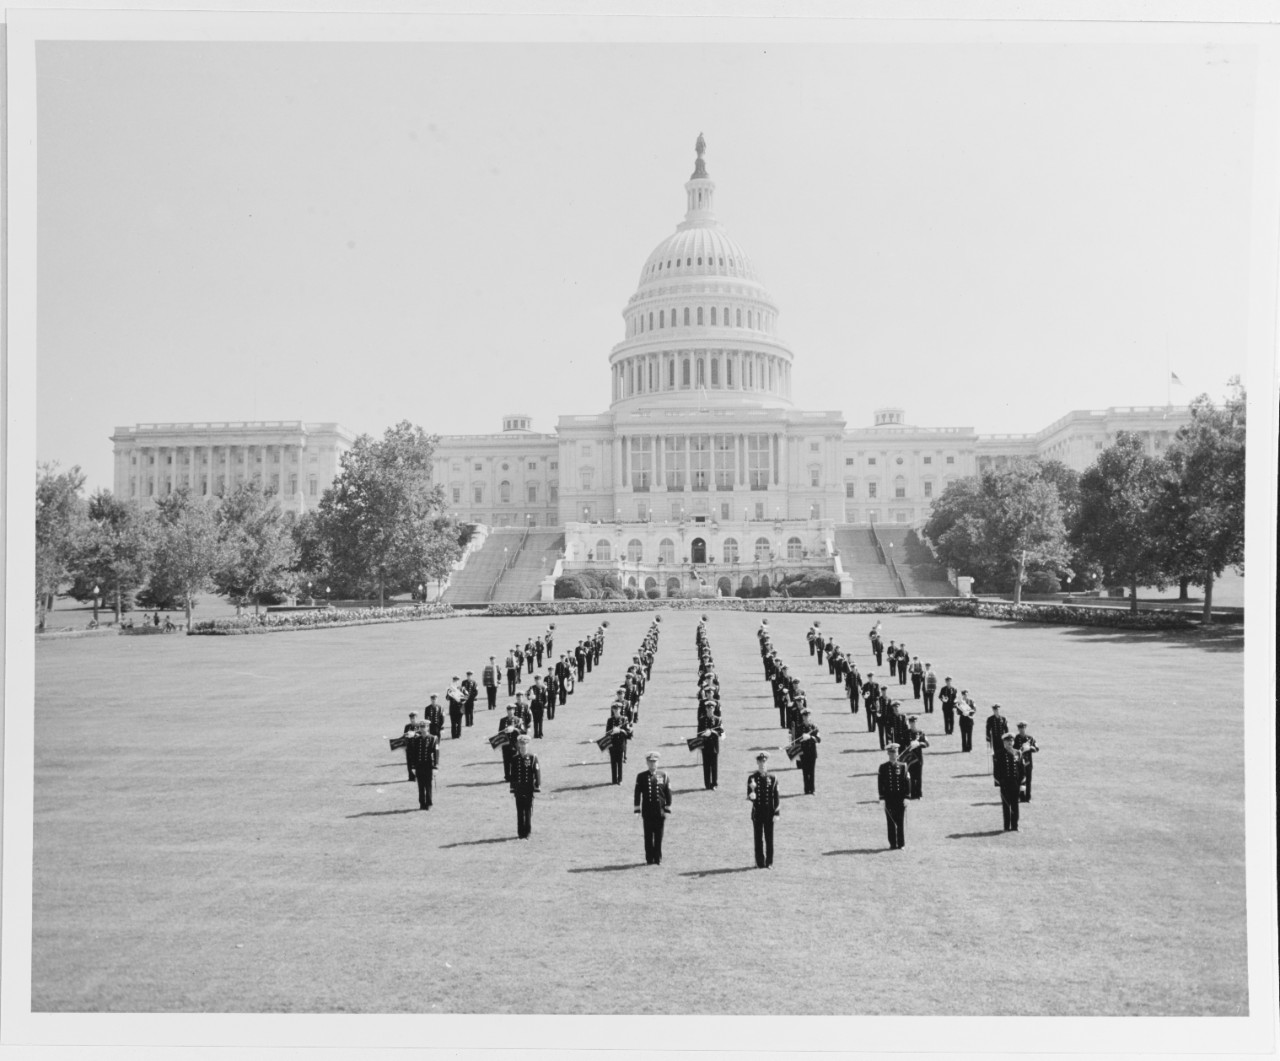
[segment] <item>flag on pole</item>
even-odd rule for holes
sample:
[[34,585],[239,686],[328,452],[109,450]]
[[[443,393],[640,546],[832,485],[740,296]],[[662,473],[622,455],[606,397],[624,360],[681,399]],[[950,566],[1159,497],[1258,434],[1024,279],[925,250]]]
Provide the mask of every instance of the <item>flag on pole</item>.
[[1171,384],[1183,385],[1177,374],[1170,372],[1170,380]]

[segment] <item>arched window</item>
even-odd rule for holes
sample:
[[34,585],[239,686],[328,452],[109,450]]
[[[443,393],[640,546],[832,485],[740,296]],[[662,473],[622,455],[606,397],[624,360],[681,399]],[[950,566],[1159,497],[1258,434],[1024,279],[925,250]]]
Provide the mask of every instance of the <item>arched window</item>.
[[653,314],[651,310],[648,315],[648,329],[652,331],[654,324]]
[[732,358],[726,358],[725,369],[725,381],[726,387],[732,388],[734,386],[733,369],[733,362]]
[[633,538],[628,542],[627,549],[627,560],[630,562],[641,562],[643,554],[643,547],[640,539]]
[[699,306],[696,311],[696,323],[701,326],[704,323],[703,318],[703,308]]
[[595,552],[595,559],[601,561],[609,561],[612,559],[611,552],[611,543],[606,539],[601,539],[596,543]]
[[633,590],[637,589],[638,585],[637,578],[634,576],[630,576],[627,583],[628,587]]
[[663,538],[659,544],[659,562],[664,563],[675,563],[675,548],[673,540],[669,538]]
[[723,310],[723,316],[722,318],[724,326],[728,327],[730,323],[730,316],[729,307],[725,306]]
[[665,328],[665,310],[659,310],[659,328]]
[[722,554],[724,562],[729,563],[737,563],[739,560],[739,546],[737,540],[733,538],[726,538],[722,545]]
[[656,591],[658,587],[657,581],[654,577],[650,576],[644,580],[644,587],[646,595],[650,592]]
[[705,363],[704,359],[700,358],[697,361],[697,385],[700,387],[705,386],[706,382],[705,373]]
[[726,576],[722,576],[717,583],[717,588],[721,597],[727,597],[732,595],[732,585],[730,579]]
[[686,327],[690,324],[690,314],[689,307],[684,307],[683,312],[683,322]]
[[717,324],[717,308],[713,306],[710,309],[710,323],[713,327]]
[[682,372],[681,383],[682,387],[687,388],[690,386],[690,362],[688,358],[682,359]]
[[741,583],[741,590],[744,592],[750,592],[754,587],[753,579],[749,576],[744,576]]
[[717,387],[720,385],[719,374],[719,358],[712,358],[710,369],[710,382],[712,387]]
[[668,361],[668,376],[667,385],[669,389],[675,389],[675,361],[673,359]]
[[509,503],[511,499],[511,484],[507,481],[501,481],[499,488],[499,499],[501,503]]
[[734,326],[741,327],[742,325],[742,312],[741,308],[737,308],[735,313],[735,317],[736,325]]
[[787,560],[798,560],[803,558],[803,546],[800,538],[796,537],[790,537],[787,542]]
[[771,551],[769,539],[761,537],[755,540],[754,551],[756,561],[768,559]]
[[675,577],[670,577],[667,581],[666,585],[667,597],[679,597],[680,593],[680,580]]

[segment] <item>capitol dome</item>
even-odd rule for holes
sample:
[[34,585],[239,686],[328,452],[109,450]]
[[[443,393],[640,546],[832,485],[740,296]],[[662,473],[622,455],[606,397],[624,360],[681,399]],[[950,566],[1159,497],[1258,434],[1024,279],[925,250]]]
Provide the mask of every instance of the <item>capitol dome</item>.
[[637,288],[624,309],[625,337],[610,353],[613,404],[672,404],[790,406],[792,354],[776,332],[778,309],[763,284],[754,263],[738,243],[726,233],[714,213],[715,185],[705,169],[705,139],[698,135],[695,170],[685,185],[687,214],[674,233],[660,242],[645,260]]

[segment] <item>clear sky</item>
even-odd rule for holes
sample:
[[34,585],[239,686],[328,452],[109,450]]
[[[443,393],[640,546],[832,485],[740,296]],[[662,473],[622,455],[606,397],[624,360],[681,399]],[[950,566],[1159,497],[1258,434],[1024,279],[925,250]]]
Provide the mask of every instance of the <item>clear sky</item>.
[[438,433],[496,432],[503,412],[526,411],[546,431],[560,414],[602,412],[609,404],[608,350],[623,337],[622,311],[649,251],[681,221],[696,135],[703,131],[722,224],[753,258],[780,309],[779,330],[795,353],[794,398],[800,408],[840,410],[858,426],[881,404],[905,406],[908,422],[998,432],[1036,431],[1071,409],[1165,402],[1169,364],[1184,382],[1173,401],[1224,391],[1227,376],[1245,371],[1255,55],[1251,46],[1083,44],[634,45],[41,43],[38,53],[39,340],[37,442],[39,459],[81,464],[94,487],[110,485],[112,427],[136,422],[257,419],[333,420],[374,434],[404,417]]

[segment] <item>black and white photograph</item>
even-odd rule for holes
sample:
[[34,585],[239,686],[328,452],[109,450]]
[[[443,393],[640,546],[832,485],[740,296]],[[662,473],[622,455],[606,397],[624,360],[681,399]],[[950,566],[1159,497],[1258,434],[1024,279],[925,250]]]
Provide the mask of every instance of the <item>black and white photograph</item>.
[[327,1055],[805,1056],[844,1053],[1274,1056],[1277,1049],[1275,818],[1276,340],[1280,246],[1280,31],[1241,5],[1234,20],[1189,3],[1169,22],[1054,18],[968,4],[912,18],[821,9],[458,13],[33,10],[6,14],[4,875],[0,1050]]

